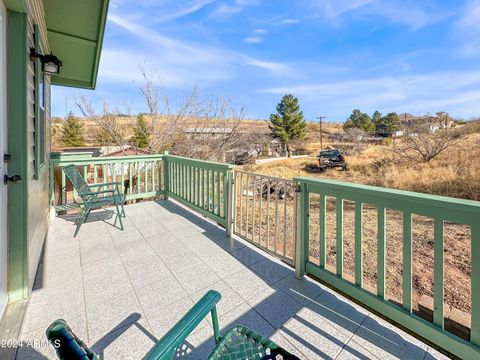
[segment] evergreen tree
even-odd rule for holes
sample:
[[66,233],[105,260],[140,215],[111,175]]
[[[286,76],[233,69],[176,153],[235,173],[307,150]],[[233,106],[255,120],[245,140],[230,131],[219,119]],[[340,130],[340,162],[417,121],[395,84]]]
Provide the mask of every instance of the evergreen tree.
[[352,113],[343,126],[345,130],[352,128],[358,128],[363,130],[368,133],[375,131],[375,125],[374,123],[368,114],[364,113],[357,109],[354,109]]
[[290,157],[290,145],[292,141],[303,139],[306,134],[306,123],[303,114],[300,110],[298,99],[292,95],[290,94],[284,96],[276,108],[277,112],[276,114],[271,114],[270,119],[270,129],[273,135],[281,141],[285,145]]
[[69,112],[68,116],[63,123],[61,129],[61,142],[63,146],[72,147],[80,147],[85,146],[83,125],[78,118],[74,116],[73,112]]
[[372,120],[375,125],[376,128],[377,126],[377,124],[381,123],[382,117],[382,113],[378,112],[380,111],[375,111],[372,116]]
[[136,124],[133,130],[134,133],[131,139],[131,143],[135,146],[143,149],[148,147],[150,142],[151,134],[150,130],[144,117],[141,113],[137,118]]
[[385,133],[390,135],[394,132],[399,129],[399,117],[397,113],[393,112],[391,112],[386,115],[381,117],[380,121],[379,121],[375,123],[377,133],[378,132]]

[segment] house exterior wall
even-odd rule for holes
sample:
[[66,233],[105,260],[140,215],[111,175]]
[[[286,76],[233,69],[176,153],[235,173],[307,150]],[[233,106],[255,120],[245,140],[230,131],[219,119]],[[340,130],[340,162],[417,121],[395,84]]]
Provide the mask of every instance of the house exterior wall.
[[[46,159],[44,164],[39,168],[37,178],[35,178],[35,103],[35,77],[34,62],[28,61],[28,84],[27,97],[28,115],[26,120],[27,138],[27,156],[28,198],[27,202],[28,214],[27,248],[28,252],[28,282],[29,288],[32,288],[36,273],[40,256],[45,238],[48,230],[49,218],[49,173],[48,168],[49,164],[50,140],[50,77],[45,75],[44,80],[46,84],[45,89],[45,136]],[[35,47],[34,30],[34,25],[38,25],[38,31],[43,47],[42,51],[45,53],[49,52],[44,19],[43,2],[39,0],[31,0],[27,2],[28,9],[27,42],[28,52],[30,48]]]
[[44,76],[45,110],[45,163],[37,167],[35,146],[39,144],[38,140],[39,118],[35,108],[37,94],[34,62],[29,58],[30,48],[35,47],[35,27],[37,27],[37,38],[43,46],[42,52],[49,52],[44,19],[43,4],[42,0],[25,0],[23,8],[14,8],[14,11],[7,1],[8,12],[7,17],[7,102],[8,150],[12,156],[12,160],[9,164],[9,173],[22,176],[22,182],[8,185],[8,231],[9,251],[8,286],[10,302],[24,299],[28,297],[34,281],[42,248],[48,229],[49,220],[48,185],[50,141],[50,86],[48,76]]

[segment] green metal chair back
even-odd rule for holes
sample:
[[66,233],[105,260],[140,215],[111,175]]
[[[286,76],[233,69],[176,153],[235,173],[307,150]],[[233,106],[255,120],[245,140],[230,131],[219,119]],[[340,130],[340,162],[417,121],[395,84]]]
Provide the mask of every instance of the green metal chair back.
[[47,328],[46,333],[47,337],[54,347],[56,351],[57,355],[60,360],[98,360],[98,356],[90,349],[88,348],[86,344],[75,335],[71,329],[63,319],[59,319],[55,321]]
[[63,168],[65,174],[71,182],[73,186],[79,195],[82,199],[82,200],[87,202],[91,200],[95,195],[91,190],[88,185],[84,178],[75,165],[71,164]]

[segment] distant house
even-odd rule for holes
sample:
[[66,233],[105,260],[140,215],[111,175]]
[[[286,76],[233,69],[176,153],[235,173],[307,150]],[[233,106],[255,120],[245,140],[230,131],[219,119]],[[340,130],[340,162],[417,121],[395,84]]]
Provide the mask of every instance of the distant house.
[[[393,135],[397,137],[405,135],[406,131],[410,128],[415,130],[422,129],[422,132],[434,133],[441,129],[445,129],[453,127],[454,121],[449,120],[445,121],[440,120],[434,116],[416,116],[409,114],[400,114],[400,130],[395,131]],[[412,134],[411,130],[409,133]]]
[[145,155],[149,155],[153,153],[148,150],[139,148],[134,146],[125,145],[123,146],[108,146],[100,147],[100,157],[111,156],[130,156]]
[[210,137],[217,137],[222,136],[229,135],[233,132],[233,128],[188,128],[183,132],[190,138],[197,137],[203,137],[201,138]]

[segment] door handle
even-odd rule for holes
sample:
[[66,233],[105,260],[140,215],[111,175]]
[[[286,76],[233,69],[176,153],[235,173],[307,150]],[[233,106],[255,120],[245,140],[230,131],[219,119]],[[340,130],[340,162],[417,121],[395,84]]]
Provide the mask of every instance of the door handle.
[[22,179],[20,175],[14,175],[12,176],[4,175],[4,184],[7,185],[8,183],[8,181],[15,183],[17,183],[21,181]]

